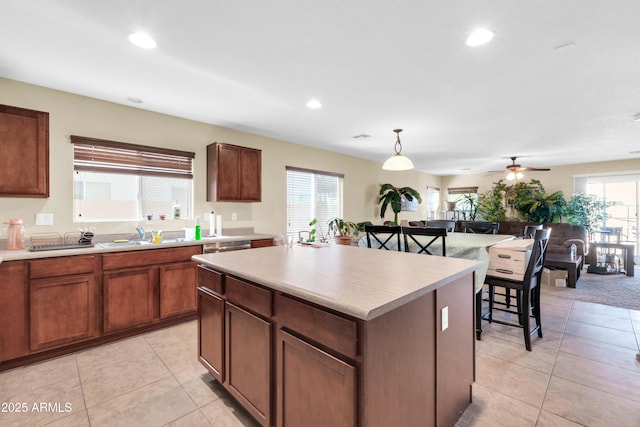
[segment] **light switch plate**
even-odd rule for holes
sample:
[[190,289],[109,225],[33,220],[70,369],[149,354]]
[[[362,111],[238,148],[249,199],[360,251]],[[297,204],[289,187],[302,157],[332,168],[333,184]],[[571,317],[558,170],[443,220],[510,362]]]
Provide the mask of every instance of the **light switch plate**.
[[237,219],[237,214],[236,212],[232,212],[231,216],[231,220],[234,221],[238,220]]
[[445,307],[441,309],[441,330],[444,331],[448,328],[448,306],[445,306]]
[[43,225],[48,226],[53,225],[53,214],[51,213],[37,213],[36,216],[36,225]]

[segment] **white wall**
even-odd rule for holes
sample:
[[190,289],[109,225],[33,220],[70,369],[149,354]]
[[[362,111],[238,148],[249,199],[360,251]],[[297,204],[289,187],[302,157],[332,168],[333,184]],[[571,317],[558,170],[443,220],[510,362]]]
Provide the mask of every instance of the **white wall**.
[[[0,78],[0,104],[11,105],[50,113],[50,197],[46,199],[18,198],[0,198],[0,223],[12,218],[23,218],[27,234],[54,231],[63,233],[76,230],[79,225],[73,222],[72,202],[73,192],[73,147],[68,136],[77,135],[195,152],[194,171],[194,213],[201,216],[213,209],[223,216],[223,227],[254,227],[257,232],[272,233],[284,233],[286,226],[286,165],[340,173],[344,173],[344,216],[347,220],[382,222],[379,218],[378,192],[380,184],[389,182],[397,186],[411,186],[425,195],[427,186],[440,187],[441,177],[415,171],[395,172],[383,171],[379,163],[243,132],[62,92],[11,80]],[[214,141],[262,149],[262,203],[208,203],[205,196],[206,176],[206,146]],[[102,223],[96,224],[97,233],[134,233],[139,221]],[[143,222],[150,229],[177,230],[193,225],[189,220]],[[35,226],[35,213],[54,213],[54,226]],[[400,218],[409,220],[426,218],[426,206],[424,202],[415,213],[400,213]],[[7,227],[0,227],[0,238],[6,238]],[[236,212],[239,220],[231,222],[231,212]],[[387,219],[392,219],[392,212],[387,212]]]

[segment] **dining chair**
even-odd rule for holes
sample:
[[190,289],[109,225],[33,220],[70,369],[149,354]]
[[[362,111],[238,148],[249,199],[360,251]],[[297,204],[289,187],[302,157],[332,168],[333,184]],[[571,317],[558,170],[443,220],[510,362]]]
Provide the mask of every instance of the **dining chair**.
[[448,232],[454,232],[455,228],[456,222],[455,220],[429,220],[426,224],[427,227],[441,228],[445,228]]
[[461,221],[460,226],[461,230],[465,233],[491,234],[497,234],[499,227],[499,223],[495,222],[477,221]]
[[[409,252],[409,240],[413,241],[417,246],[418,249],[417,254],[425,253],[429,255],[433,255],[429,248],[431,245],[439,239],[441,239],[442,256],[446,256],[446,244],[447,228],[442,228],[428,227],[424,228],[410,227],[403,227],[402,231],[404,239],[404,248],[405,252]],[[414,236],[423,236],[432,237],[432,239],[425,243],[419,240]]]
[[[539,338],[543,337],[541,324],[540,305],[540,281],[550,235],[551,235],[551,228],[536,230],[531,255],[522,281],[520,281],[494,276],[487,274],[484,282],[488,285],[489,303],[488,312],[483,314],[482,318],[488,321],[522,328],[526,349],[531,352],[531,335],[537,332]],[[505,302],[495,300],[495,287],[502,287],[508,291],[512,289],[516,291],[517,302],[515,311],[512,307],[507,307]],[[517,315],[517,323],[506,320],[494,319],[493,314],[494,310]],[[535,320],[535,327],[531,329],[530,320],[532,316]],[[498,305],[507,308],[496,307]],[[480,310],[481,306],[476,308]]]
[[368,248],[371,248],[374,240],[378,249],[394,250],[395,249],[391,246],[394,240],[396,241],[396,246],[395,250],[402,251],[400,240],[400,236],[402,228],[399,226],[391,226],[365,225],[365,230]]
[[523,234],[523,238],[526,239],[531,239],[534,237],[536,230],[540,230],[543,229],[543,224],[540,224],[536,225],[529,225],[525,226]]
[[426,227],[427,225],[427,221],[423,220],[419,220],[421,221],[409,221],[408,223],[410,227]]

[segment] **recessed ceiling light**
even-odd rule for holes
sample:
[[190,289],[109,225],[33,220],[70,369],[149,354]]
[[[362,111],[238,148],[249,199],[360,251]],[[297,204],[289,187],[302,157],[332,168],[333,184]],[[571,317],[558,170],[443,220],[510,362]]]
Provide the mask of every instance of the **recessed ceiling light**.
[[133,103],[134,103],[138,104],[144,102],[141,99],[133,97],[128,97],[127,100]]
[[492,39],[494,34],[490,31],[485,29],[478,29],[472,33],[466,41],[466,44],[473,47],[482,45],[488,42]]
[[129,35],[129,40],[134,44],[139,47],[147,49],[152,49],[157,46],[156,42],[148,35],[144,33],[139,32],[133,33]]
[[313,99],[311,100],[309,100],[306,104],[307,107],[311,109],[318,109],[322,107],[322,105],[319,100]]

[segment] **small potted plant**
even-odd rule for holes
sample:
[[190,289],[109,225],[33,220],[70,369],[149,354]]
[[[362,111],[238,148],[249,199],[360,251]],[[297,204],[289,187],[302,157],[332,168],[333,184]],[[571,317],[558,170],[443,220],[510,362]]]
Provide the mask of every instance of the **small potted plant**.
[[358,226],[355,222],[345,221],[341,218],[336,218],[329,219],[328,224],[328,232],[334,235],[334,238],[337,244],[350,245],[352,237],[358,230]]

